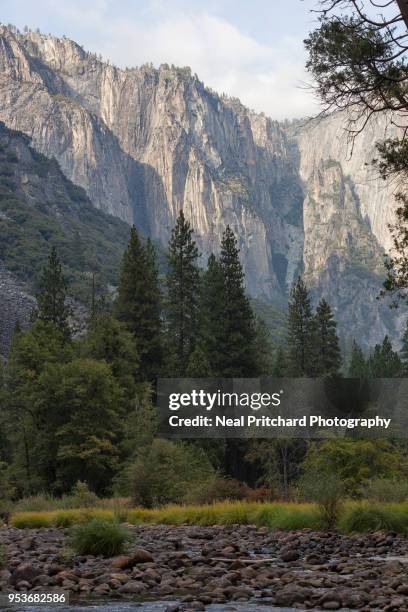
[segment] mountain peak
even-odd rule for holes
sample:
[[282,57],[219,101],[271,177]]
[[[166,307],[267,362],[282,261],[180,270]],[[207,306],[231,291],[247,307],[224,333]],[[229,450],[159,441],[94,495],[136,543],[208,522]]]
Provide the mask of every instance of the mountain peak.
[[[377,263],[391,242],[387,227],[393,216],[391,187],[372,178],[368,164],[375,155],[375,144],[385,126],[368,130],[356,144],[353,158],[349,160],[344,142],[344,117],[337,115],[293,129],[293,125],[282,124],[247,109],[240,101],[212,93],[191,71],[164,64],[157,69],[150,65],[124,70],[107,64],[72,41],[34,32],[18,33],[10,31],[0,37],[1,82],[0,119],[32,137],[33,146],[48,156],[55,156],[66,176],[86,190],[94,206],[135,225],[160,242],[165,244],[181,207],[196,230],[197,241],[205,257],[218,249],[223,230],[228,223],[237,234],[249,290],[254,297],[282,304],[298,272],[305,271],[316,297],[330,296],[333,307],[341,313],[344,335],[350,335],[346,313],[352,313],[355,337],[366,335],[368,343],[376,340],[371,334],[384,335],[381,326],[372,324],[379,318],[387,330],[390,324],[386,306],[375,299],[383,280]],[[367,288],[365,297],[355,290],[363,275]],[[336,162],[336,173],[329,165]]]

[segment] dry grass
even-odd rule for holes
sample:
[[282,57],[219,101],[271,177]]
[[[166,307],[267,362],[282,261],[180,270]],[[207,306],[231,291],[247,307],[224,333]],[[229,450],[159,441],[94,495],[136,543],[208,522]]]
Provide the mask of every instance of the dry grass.
[[[225,501],[204,505],[171,505],[161,508],[154,509],[136,508],[127,510],[123,505],[118,506],[113,504],[110,509],[92,508],[83,508],[35,512],[15,512],[11,518],[11,524],[16,528],[69,527],[87,522],[95,518],[116,522],[127,522],[134,525],[153,524],[179,525],[183,524],[209,526],[216,525],[246,524],[291,530],[308,528],[313,529],[321,529],[323,524],[321,515],[317,505],[312,503],[255,502],[241,501]],[[337,526],[342,532],[367,532],[379,530],[389,530],[408,535],[408,503],[376,503],[362,502],[345,502]]]
[[172,505],[157,509],[148,509],[138,508],[126,511],[123,507],[120,512],[106,509],[81,509],[59,510],[47,512],[16,512],[12,517],[11,522],[13,526],[18,528],[67,527],[85,522],[93,518],[102,518],[106,520],[128,522],[135,525],[142,524],[161,524],[178,525],[182,524],[205,525],[254,524],[258,526],[279,527],[285,529],[294,529],[307,527],[314,528],[319,528],[319,515],[317,507],[313,504],[247,502],[243,501],[235,502],[224,501],[208,505]]

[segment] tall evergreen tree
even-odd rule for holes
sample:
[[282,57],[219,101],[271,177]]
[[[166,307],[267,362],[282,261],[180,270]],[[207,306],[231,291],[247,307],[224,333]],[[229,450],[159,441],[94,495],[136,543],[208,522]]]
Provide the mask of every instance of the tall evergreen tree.
[[199,316],[199,332],[200,340],[214,376],[218,376],[222,368],[219,350],[224,317],[224,286],[223,275],[220,263],[212,253],[208,260],[207,268],[203,275],[201,286]]
[[53,246],[50,253],[47,266],[43,268],[40,280],[40,290],[37,296],[37,308],[35,312],[35,318],[55,325],[63,334],[66,339],[70,334],[68,319],[71,313],[71,309],[67,303],[67,284],[62,272],[62,267],[55,246]]
[[400,376],[402,367],[400,358],[397,352],[393,350],[393,348],[388,336],[386,335],[381,345],[377,344],[374,349],[374,351],[370,356],[368,361],[370,376],[374,378],[391,378]]
[[131,230],[129,242],[123,257],[117,297],[114,309],[115,314],[118,319],[126,324],[127,329],[132,333],[135,339],[139,356],[139,378],[143,381],[153,380],[159,373],[162,361],[162,335],[160,309],[160,293],[155,255],[153,246],[148,239],[146,246],[143,244],[134,225]]
[[315,333],[315,337],[317,357],[317,373],[319,376],[328,375],[333,375],[338,374],[341,364],[341,354],[339,344],[339,340],[336,331],[337,325],[332,313],[330,305],[325,299],[321,299],[317,307],[315,319],[316,326]]
[[316,373],[315,352],[314,337],[315,339],[315,323],[311,308],[310,299],[307,288],[301,276],[299,276],[291,291],[289,302],[288,325],[288,371],[290,375],[299,377],[308,376],[312,376]]
[[273,378],[274,377],[280,378],[285,377],[288,371],[287,356],[285,350],[282,346],[279,346],[275,356],[272,373]]
[[186,371],[185,373],[186,377],[195,378],[208,378],[212,376],[211,366],[204,351],[200,346],[196,345],[195,349],[190,355],[190,356]]
[[167,287],[166,313],[169,349],[173,357],[172,373],[178,375],[184,375],[188,364],[190,355],[194,351],[197,332],[200,282],[200,276],[197,264],[199,253],[193,237],[193,229],[181,210],[178,217],[169,242],[168,263],[168,269],[166,281]]
[[223,316],[219,342],[220,370],[219,374],[226,377],[246,377],[255,376],[257,372],[257,367],[254,343],[255,333],[254,316],[244,288],[244,273],[239,258],[239,251],[234,233],[228,225],[224,231],[221,245],[220,266],[223,278]]
[[125,324],[120,322],[113,317],[110,313],[103,312],[94,315],[90,323],[87,335],[81,343],[81,356],[107,362],[111,366],[112,374],[124,390],[126,398],[133,400],[135,391],[135,382],[139,377],[138,373],[139,367],[139,358],[136,346],[136,341],[134,337],[126,328]]
[[257,376],[269,376],[273,375],[274,367],[275,363],[274,360],[273,347],[270,332],[264,320],[260,316],[255,316],[255,330],[254,347],[256,356],[257,372]]
[[359,346],[354,339],[353,343],[350,360],[348,371],[348,376],[351,378],[365,378],[369,376],[369,371],[368,364],[366,360],[363,352],[360,346]]
[[[14,334],[8,363],[6,380],[8,393],[7,408],[8,431],[12,449],[12,471],[20,493],[29,494],[36,490],[49,488],[55,479],[55,471],[49,470],[48,458],[55,440],[55,428],[51,425],[54,415],[61,415],[61,405],[49,401],[47,410],[43,408],[43,401],[49,391],[45,386],[41,394],[39,382],[42,373],[47,365],[51,366],[71,360],[74,348],[72,343],[65,341],[64,332],[51,322],[36,320],[28,331]],[[63,386],[63,380],[59,378],[59,384]]]

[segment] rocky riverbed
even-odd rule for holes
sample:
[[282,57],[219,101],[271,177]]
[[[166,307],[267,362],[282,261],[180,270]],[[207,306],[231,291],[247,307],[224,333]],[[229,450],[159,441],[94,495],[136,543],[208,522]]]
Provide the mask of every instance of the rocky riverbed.
[[[59,588],[70,592],[72,610],[89,600],[102,599],[111,611],[122,609],[117,602],[123,598],[123,609],[129,610],[130,603],[151,602],[166,602],[164,609],[169,611],[222,609],[229,610],[253,609],[254,604],[270,607],[331,610],[345,608],[395,610],[408,610],[408,539],[396,534],[380,532],[368,535],[351,536],[306,530],[290,532],[238,525],[208,527],[128,526],[131,537],[128,554],[110,559],[87,556],[72,556],[67,549],[67,531],[59,529],[20,530],[12,528],[0,528],[0,540],[6,548],[5,569],[0,571],[0,588],[3,592],[16,591],[49,591]],[[105,602],[112,601],[111,607]]]

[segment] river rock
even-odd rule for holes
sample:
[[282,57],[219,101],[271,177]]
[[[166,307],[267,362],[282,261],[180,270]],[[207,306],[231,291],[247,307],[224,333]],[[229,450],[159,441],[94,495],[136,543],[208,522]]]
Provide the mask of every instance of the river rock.
[[291,606],[296,603],[302,603],[307,600],[308,600],[311,595],[311,590],[306,588],[300,587],[293,585],[288,585],[276,593],[274,598],[276,604],[283,606]]
[[22,581],[32,582],[41,572],[30,563],[23,563],[18,565],[11,575],[9,581],[11,585],[15,585]]
[[143,563],[154,562],[154,559],[152,554],[146,550],[141,548],[137,548],[134,552],[131,558],[131,561],[132,565],[140,563]]
[[330,600],[323,603],[322,606],[325,610],[336,610],[340,608],[341,606],[341,605],[338,601],[332,600]]
[[294,549],[288,549],[290,550],[286,550],[282,551],[280,556],[283,561],[286,562],[290,562],[298,560],[300,556],[298,551]]
[[118,590],[119,593],[132,594],[140,594],[146,591],[146,586],[142,583],[138,581],[135,581],[131,580],[120,587]]
[[111,565],[113,569],[125,569],[131,566],[132,561],[131,557],[125,555],[121,555],[113,559]]

